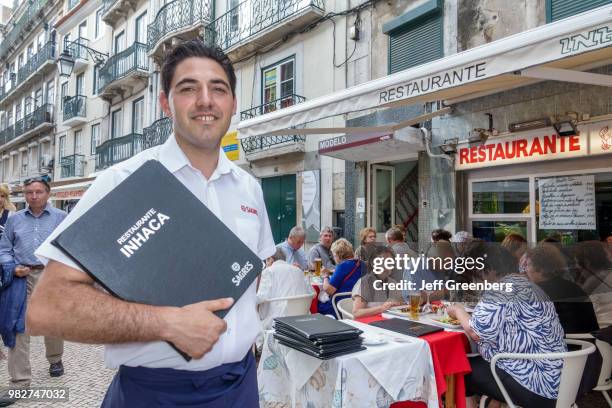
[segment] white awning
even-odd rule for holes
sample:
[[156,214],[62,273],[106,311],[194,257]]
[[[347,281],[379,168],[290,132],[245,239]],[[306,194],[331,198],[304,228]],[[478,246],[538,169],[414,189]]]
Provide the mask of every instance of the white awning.
[[331,133],[347,133],[346,128],[311,129],[298,129],[294,127],[339,115],[378,108],[384,108],[440,100],[459,101],[528,84],[536,80],[548,79],[596,84],[610,86],[609,77],[605,75],[582,73],[578,75],[568,75],[568,70],[583,71],[612,62],[612,5],[607,5],[572,17],[548,24],[409,69],[247,120],[240,122],[237,127],[241,138],[260,135]]

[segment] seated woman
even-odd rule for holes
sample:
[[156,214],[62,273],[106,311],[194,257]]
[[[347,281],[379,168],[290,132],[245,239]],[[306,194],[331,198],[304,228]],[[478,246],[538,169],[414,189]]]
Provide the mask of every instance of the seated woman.
[[603,243],[596,241],[586,241],[578,244],[576,248],[576,261],[581,271],[583,281],[582,286],[583,290],[590,295],[600,328],[608,327],[612,325],[612,260],[608,258],[606,248]]
[[384,286],[380,289],[375,289],[374,284],[377,280],[383,283],[396,283],[396,281],[391,275],[395,269],[387,269],[383,268],[382,272],[377,274],[378,270],[373,267],[376,265],[383,265],[385,258],[395,258],[395,253],[391,248],[380,246],[375,249],[368,261],[368,273],[357,281],[352,291],[353,305],[353,314],[355,318],[377,315],[384,312],[393,306],[397,306],[403,304],[401,291],[397,290],[389,290],[387,286]]
[[[353,246],[345,238],[340,238],[333,243],[331,247],[331,251],[336,263],[336,269],[331,277],[324,275],[322,292],[327,293],[329,300],[322,302],[320,293],[318,304],[318,313],[331,315],[337,318],[331,300],[332,296],[337,292],[351,292],[358,279],[365,274],[367,270],[363,261],[354,258]],[[337,299],[338,301],[349,296],[345,296]]]
[[553,302],[565,333],[589,333],[599,329],[596,315],[592,304],[588,296],[579,285],[563,278],[567,267],[565,258],[561,252],[556,246],[546,243],[542,243],[526,253],[526,272],[530,280],[538,285]]
[[360,240],[360,245],[355,252],[355,258],[362,260],[363,262],[367,262],[369,253],[371,253],[374,248],[376,244],[376,240],[377,234],[375,229],[368,227],[361,229],[359,234]]
[[[503,396],[495,381],[490,369],[490,360],[497,354],[506,352],[515,353],[550,353],[567,351],[564,339],[564,333],[553,305],[542,290],[530,281],[527,276],[518,274],[518,268],[516,260],[508,251],[498,246],[489,245],[483,268],[484,277],[490,282],[498,281],[504,284],[504,290],[484,292],[471,317],[460,304],[447,307],[449,316],[457,319],[469,336],[477,342],[480,356],[470,358],[472,372],[466,376],[466,393],[469,397],[467,407],[477,407],[476,395],[486,395],[498,401],[504,401]],[[562,360],[534,360],[505,359],[498,362],[497,373],[514,403],[519,406],[544,408],[555,407],[563,364]],[[466,256],[473,256],[470,252]]]

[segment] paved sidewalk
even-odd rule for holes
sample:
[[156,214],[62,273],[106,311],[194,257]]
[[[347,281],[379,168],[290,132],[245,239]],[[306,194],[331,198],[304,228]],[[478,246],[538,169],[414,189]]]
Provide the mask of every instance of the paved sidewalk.
[[[28,407],[87,408],[100,407],[103,398],[107,388],[111,381],[115,371],[106,368],[103,361],[103,346],[72,343],[66,342],[64,352],[63,362],[66,374],[58,378],[51,378],[48,373],[49,365],[45,358],[44,343],[42,337],[33,337],[31,345],[31,361],[33,373],[33,380],[32,387],[69,387],[69,402],[64,403],[54,402],[28,402],[22,401],[15,404],[10,407]],[[5,360],[1,360],[0,365],[0,390],[4,390],[8,385],[8,374]],[[7,348],[3,348],[5,355]]]

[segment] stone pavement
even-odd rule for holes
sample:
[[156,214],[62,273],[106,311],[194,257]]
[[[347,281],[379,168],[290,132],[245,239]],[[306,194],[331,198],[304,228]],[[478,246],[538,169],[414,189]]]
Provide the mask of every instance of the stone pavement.
[[[58,378],[51,378],[48,373],[49,366],[45,356],[44,343],[42,337],[32,337],[31,342],[31,360],[33,375],[32,387],[69,387],[69,401],[64,403],[54,402],[44,402],[22,401],[15,404],[10,407],[71,408],[99,408],[107,388],[111,381],[115,371],[106,368],[103,361],[103,346],[72,343],[65,342],[63,362],[66,374]],[[8,374],[5,360],[1,360],[0,365],[0,389],[4,390],[8,385]],[[6,355],[6,348],[2,349]]]

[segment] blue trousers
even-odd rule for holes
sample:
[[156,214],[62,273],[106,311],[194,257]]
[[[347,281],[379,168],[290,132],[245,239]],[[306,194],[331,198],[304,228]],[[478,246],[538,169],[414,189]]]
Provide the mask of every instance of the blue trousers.
[[189,371],[164,368],[157,368],[131,367],[121,366],[108,389],[101,408],[124,408],[177,407],[220,408],[239,407],[252,408],[259,407],[259,399],[255,363],[255,359],[252,352],[248,352],[246,357],[239,362],[226,364],[204,371]]

